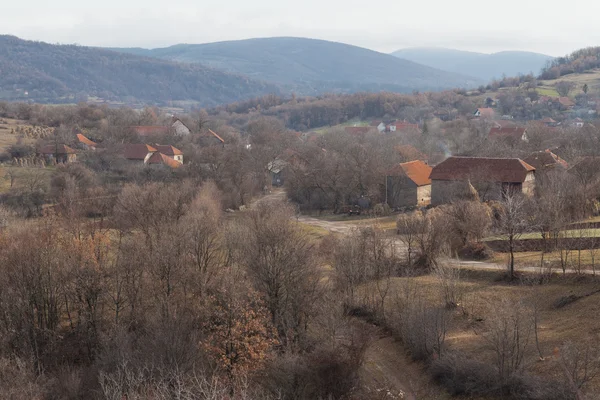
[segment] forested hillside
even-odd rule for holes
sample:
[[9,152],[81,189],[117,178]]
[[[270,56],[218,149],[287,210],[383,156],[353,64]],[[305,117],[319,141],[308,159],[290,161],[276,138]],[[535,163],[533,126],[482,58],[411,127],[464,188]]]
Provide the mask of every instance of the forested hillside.
[[539,78],[546,79],[555,79],[568,74],[577,73],[581,73],[596,68],[600,68],[600,47],[590,47],[578,50],[564,57],[559,57],[549,62],[542,72]]
[[482,82],[477,79],[460,74],[443,71],[374,51],[341,43],[302,38],[279,37],[201,44],[181,44],[169,47],[149,50],[141,49],[113,49],[120,51],[183,62],[198,63],[218,69],[284,85],[299,94],[314,95],[329,92],[348,92],[388,90],[398,92],[410,92],[414,90],[436,90],[459,87],[473,87]]
[[53,45],[41,42],[26,41],[12,36],[0,36],[0,99],[27,99],[39,102],[68,103],[87,100],[91,96],[113,101],[137,102],[159,104],[165,104],[175,100],[189,100],[204,106],[210,106],[271,93],[278,92],[278,88],[274,85],[219,71],[198,64],[190,65],[120,53],[101,49],[69,45]]

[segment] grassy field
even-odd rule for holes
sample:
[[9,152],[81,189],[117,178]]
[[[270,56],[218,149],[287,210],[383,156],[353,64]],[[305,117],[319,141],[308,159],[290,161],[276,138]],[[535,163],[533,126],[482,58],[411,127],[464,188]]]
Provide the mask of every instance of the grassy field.
[[10,190],[10,173],[14,174],[13,183],[13,188],[16,189],[30,185],[43,185],[48,186],[53,173],[55,171],[55,167],[49,167],[44,168],[32,167],[0,167],[0,194]]
[[[462,352],[468,357],[482,361],[489,361],[494,354],[485,339],[485,321],[504,307],[507,301],[522,301],[532,307],[534,303],[539,311],[538,326],[540,357],[532,337],[527,352],[525,364],[528,370],[542,377],[561,377],[561,369],[554,351],[568,341],[580,343],[593,338],[600,332],[600,319],[594,317],[600,312],[600,293],[584,297],[559,309],[555,305],[557,301],[567,296],[585,296],[600,289],[600,283],[591,277],[585,278],[553,277],[548,284],[538,285],[508,284],[498,279],[499,273],[483,271],[463,271],[462,281],[458,285],[462,299],[458,308],[452,312],[446,343],[450,349]],[[398,299],[406,295],[407,291],[411,291],[410,299],[422,298],[433,304],[443,304],[441,297],[440,282],[435,276],[427,275],[413,278],[393,278],[391,291],[385,304],[389,311],[398,306]],[[597,393],[600,389],[600,376],[596,376],[584,390],[588,393]]]
[[[0,152],[4,151],[10,146],[17,143],[20,135],[14,133],[17,127],[25,127],[30,125],[25,124],[21,121],[10,119],[2,118],[4,119],[0,119]],[[28,144],[34,143],[34,139],[28,138],[22,138],[22,142]]]
[[[572,230],[566,230],[562,231],[560,237],[563,238],[581,238],[600,237],[600,229],[576,229]],[[517,240],[537,239],[541,239],[541,236],[539,232],[531,232],[520,235]],[[484,239],[482,241],[508,240],[506,236],[492,236]]]
[[538,94],[542,96],[559,97],[559,95],[555,88],[554,87],[550,87],[546,86],[544,87],[540,87],[536,88],[536,90],[538,93]]

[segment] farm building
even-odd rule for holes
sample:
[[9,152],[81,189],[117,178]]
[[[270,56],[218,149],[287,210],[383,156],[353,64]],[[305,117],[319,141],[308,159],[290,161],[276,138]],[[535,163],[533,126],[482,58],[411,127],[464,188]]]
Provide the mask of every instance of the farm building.
[[535,182],[535,168],[520,159],[514,158],[487,158],[465,157],[450,157],[432,169],[431,176],[431,204],[436,205],[448,203],[460,198],[471,197],[471,186],[477,190],[479,196],[482,201],[500,200],[505,192],[518,192],[528,195],[533,194]]
[[424,206],[430,204],[431,198],[431,180],[429,176],[433,168],[419,160],[408,162],[399,164],[386,174],[386,181],[387,201],[389,206],[393,208]]
[[46,162],[67,163],[71,163],[76,161],[77,156],[75,150],[63,144],[51,144],[45,146],[40,150],[40,154],[45,158]]

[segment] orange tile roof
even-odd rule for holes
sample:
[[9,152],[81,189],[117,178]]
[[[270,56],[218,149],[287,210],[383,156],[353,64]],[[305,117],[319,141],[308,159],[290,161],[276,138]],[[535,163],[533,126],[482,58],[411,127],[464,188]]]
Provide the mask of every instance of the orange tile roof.
[[133,160],[144,160],[148,154],[148,153],[152,153],[157,152],[157,149],[149,145],[145,144],[128,144],[125,146],[125,150],[124,154],[125,158]]
[[147,164],[163,164],[168,166],[173,169],[181,167],[182,164],[170,157],[159,152],[156,152],[148,159]]
[[173,146],[169,145],[164,145],[154,144],[153,147],[157,149],[160,152],[164,154],[169,156],[182,155],[183,153],[178,149]]
[[414,182],[418,186],[422,186],[431,184],[431,180],[430,176],[432,169],[430,166],[419,160],[399,164],[390,171],[388,173],[389,176],[406,176]]
[[493,118],[495,114],[495,113],[494,109],[490,108],[478,108],[477,111],[479,111],[481,117],[488,117]]
[[220,141],[221,143],[225,143],[224,138],[223,140],[220,136],[210,129],[208,129],[209,133]]
[[78,133],[76,136],[79,142],[88,146],[92,147],[96,147],[97,145],[96,143],[92,141],[82,134]]

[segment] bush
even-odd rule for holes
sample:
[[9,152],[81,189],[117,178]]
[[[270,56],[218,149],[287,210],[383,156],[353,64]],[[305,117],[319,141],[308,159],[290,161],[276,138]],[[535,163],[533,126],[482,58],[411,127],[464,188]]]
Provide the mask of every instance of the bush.
[[474,260],[480,261],[481,260],[486,260],[490,259],[493,255],[492,250],[485,244],[481,242],[470,242],[458,250],[458,255],[461,259]]
[[430,367],[430,373],[435,381],[447,389],[451,395],[475,395],[492,394],[498,391],[497,376],[496,370],[490,365],[478,361],[472,360],[456,354],[449,354],[444,357],[434,360]]

